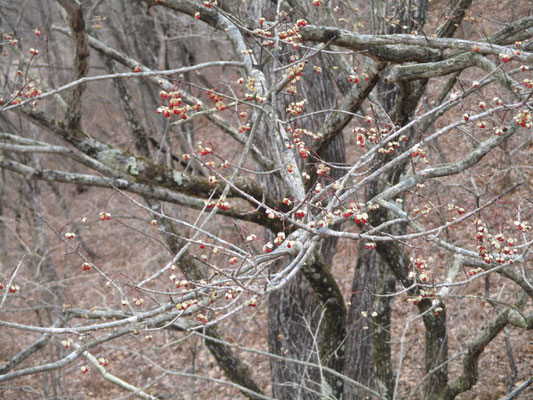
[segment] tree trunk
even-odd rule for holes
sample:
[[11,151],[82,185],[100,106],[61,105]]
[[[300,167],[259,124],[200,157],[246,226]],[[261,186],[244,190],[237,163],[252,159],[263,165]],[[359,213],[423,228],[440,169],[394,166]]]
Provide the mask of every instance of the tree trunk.
[[[337,238],[331,237],[323,240],[319,249],[319,260],[315,264],[304,267],[302,272],[284,288],[269,297],[269,338],[270,352],[326,366],[340,372],[344,369],[344,357],[343,342],[346,311],[342,295],[335,283],[328,270],[336,250]],[[322,381],[320,368],[311,368],[285,361],[271,360],[271,368],[273,387],[273,396],[278,399],[298,399],[341,398],[343,391],[343,381],[326,373]],[[310,109],[331,109],[335,105],[334,78],[326,71],[320,80],[306,79],[302,92],[308,100]],[[345,149],[343,135],[338,135],[320,150],[317,160],[311,160],[305,167],[313,178],[307,186],[310,187],[316,184],[316,166],[321,160],[334,163],[345,163]],[[323,123],[322,118],[314,117],[304,127],[315,131]],[[335,179],[341,176],[342,171],[332,167],[330,177]],[[312,276],[322,277],[313,281]],[[276,193],[280,199],[284,193]],[[320,294],[325,290],[328,296]],[[291,381],[290,385],[283,384]],[[320,286],[327,287],[321,290]]]

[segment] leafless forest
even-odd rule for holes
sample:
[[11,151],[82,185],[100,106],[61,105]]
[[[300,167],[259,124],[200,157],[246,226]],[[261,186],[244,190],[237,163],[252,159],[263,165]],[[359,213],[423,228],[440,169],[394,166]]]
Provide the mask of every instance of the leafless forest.
[[0,399],[177,399],[382,400],[527,399],[533,398],[533,173],[533,4],[523,0],[0,0]]

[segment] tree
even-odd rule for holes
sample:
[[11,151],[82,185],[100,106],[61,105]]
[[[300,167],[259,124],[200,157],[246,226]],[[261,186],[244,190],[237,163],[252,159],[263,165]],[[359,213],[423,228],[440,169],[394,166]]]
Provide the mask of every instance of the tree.
[[[255,399],[317,399],[402,398],[451,399],[474,392],[483,397],[524,395],[533,381],[526,351],[528,330],[533,329],[533,274],[531,270],[531,138],[533,18],[527,4],[512,2],[512,10],[484,18],[480,13],[491,2],[415,0],[329,1],[146,0],[126,1],[52,0],[1,4],[3,50],[0,161],[2,176],[0,236],[3,244],[0,274],[0,333],[2,340],[0,380],[7,395],[53,398],[83,396],[107,398],[127,392],[146,399],[240,397]],[[482,373],[485,363],[500,359],[499,365]],[[493,382],[503,373],[507,382]]]

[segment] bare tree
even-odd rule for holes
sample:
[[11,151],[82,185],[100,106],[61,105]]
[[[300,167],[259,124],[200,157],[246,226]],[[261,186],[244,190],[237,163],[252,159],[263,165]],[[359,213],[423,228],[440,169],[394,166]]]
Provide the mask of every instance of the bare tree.
[[[56,398],[134,396],[145,399],[228,397],[242,396],[253,399],[396,399],[403,398],[452,399],[471,390],[484,397],[524,395],[533,381],[525,352],[528,331],[533,329],[533,273],[531,269],[531,184],[533,21],[529,4],[512,2],[513,10],[482,14],[492,2],[411,0],[333,1],[144,0],[104,2],[96,0],[18,1],[0,3],[3,56],[0,131],[0,238],[3,244],[0,271],[0,390],[10,396]],[[498,367],[480,372],[492,360]],[[503,374],[506,382],[493,382]]]

